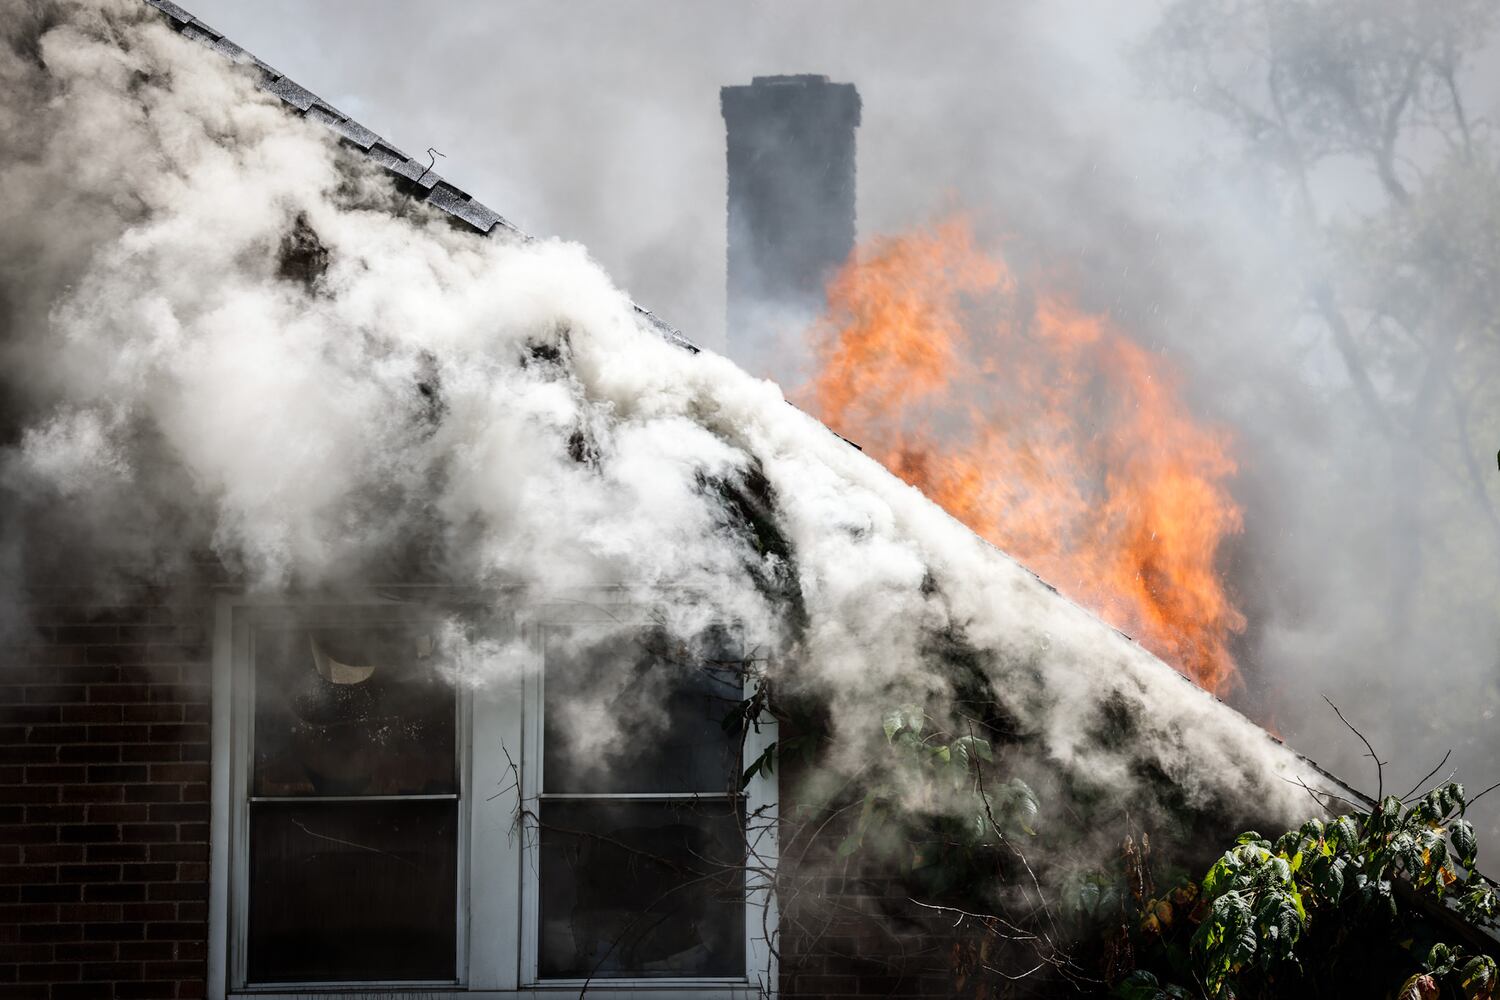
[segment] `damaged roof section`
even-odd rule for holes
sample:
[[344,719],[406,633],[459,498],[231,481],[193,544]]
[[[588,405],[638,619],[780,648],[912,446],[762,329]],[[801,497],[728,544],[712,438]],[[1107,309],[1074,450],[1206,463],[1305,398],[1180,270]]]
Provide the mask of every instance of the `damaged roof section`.
[[[397,183],[411,196],[433,206],[482,235],[506,234],[522,239],[531,238],[492,209],[440,176],[429,164],[413,158],[388,140],[346,115],[169,0],[143,0],[166,15],[175,31],[201,42],[235,62],[254,65],[260,72],[260,88],[278,97],[288,109],[339,134],[344,143],[355,148],[398,178]],[[685,336],[645,308],[635,304],[636,312],[666,340],[695,353],[700,349]]]

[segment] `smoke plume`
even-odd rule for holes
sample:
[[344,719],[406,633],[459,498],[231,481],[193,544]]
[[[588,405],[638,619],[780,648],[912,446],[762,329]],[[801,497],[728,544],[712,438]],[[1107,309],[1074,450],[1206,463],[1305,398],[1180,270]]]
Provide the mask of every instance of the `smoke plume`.
[[[836,745],[828,766],[853,769],[891,704],[922,702],[940,714],[951,697],[952,648],[960,646],[1025,736],[1006,766],[1043,789],[1081,789],[1142,819],[1173,807],[1286,820],[1307,810],[1298,758],[968,531],[911,488],[784,401],[780,391],[712,353],[692,353],[659,337],[577,243],[475,237],[403,194],[385,174],[253,86],[253,71],[173,33],[158,13],[134,0],[35,2],[4,26],[0,245],[6,384],[15,429],[4,452],[4,478],[13,559],[28,572],[79,573],[85,565],[115,567],[105,585],[168,581],[208,553],[253,593],[329,594],[416,580],[527,602],[607,591],[656,609],[673,635],[696,636],[713,622],[735,621],[754,645],[774,651],[774,680],[826,704]],[[477,643],[465,651],[471,676],[514,669],[514,651]]]

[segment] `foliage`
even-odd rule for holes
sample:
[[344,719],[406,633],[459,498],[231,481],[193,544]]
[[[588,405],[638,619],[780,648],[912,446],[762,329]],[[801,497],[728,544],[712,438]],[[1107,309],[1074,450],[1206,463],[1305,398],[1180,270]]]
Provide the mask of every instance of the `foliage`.
[[1364,990],[1386,992],[1398,986],[1400,998],[1491,998],[1497,989],[1495,963],[1488,955],[1470,955],[1457,946],[1427,940],[1431,933],[1417,910],[1421,904],[1449,907],[1476,924],[1494,923],[1500,897],[1476,871],[1477,847],[1461,785],[1449,782],[1406,804],[1390,795],[1369,812],[1344,815],[1327,822],[1314,819],[1272,841],[1248,832],[1209,869],[1199,884],[1186,883],[1161,899],[1147,899],[1137,910],[1133,939],[1141,967],[1119,981],[1115,995],[1130,997],[1174,996],[1164,984],[1173,978],[1193,985],[1213,999],[1315,995],[1365,995]]

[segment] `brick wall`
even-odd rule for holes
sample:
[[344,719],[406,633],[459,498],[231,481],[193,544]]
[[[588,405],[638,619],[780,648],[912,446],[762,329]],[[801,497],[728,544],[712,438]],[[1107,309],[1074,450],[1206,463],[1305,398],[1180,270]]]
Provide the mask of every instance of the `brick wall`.
[[955,935],[950,920],[941,920],[909,901],[909,889],[868,850],[840,858],[838,848],[853,827],[860,810],[855,807],[829,817],[822,806],[799,808],[804,764],[786,760],[780,773],[781,861],[778,873],[780,925],[780,996],[785,1000],[820,998],[949,998],[961,995],[951,953]]
[[206,971],[209,792],[210,607],[206,599],[135,593],[128,604],[107,604],[76,590],[43,587],[28,592],[30,628],[8,638],[0,658],[0,998],[201,998]]

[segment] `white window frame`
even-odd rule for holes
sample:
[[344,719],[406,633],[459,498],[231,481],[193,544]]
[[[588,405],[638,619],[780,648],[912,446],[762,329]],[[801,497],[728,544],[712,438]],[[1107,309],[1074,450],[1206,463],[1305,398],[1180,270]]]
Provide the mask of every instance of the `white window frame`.
[[[497,609],[496,624],[531,653],[518,673],[458,691],[456,741],[459,763],[458,891],[456,979],[439,983],[245,984],[248,883],[249,783],[254,701],[250,638],[255,625],[311,613],[315,622],[346,623],[388,611],[393,621],[436,620],[431,601],[472,607],[480,602],[436,588],[402,588],[389,599],[353,601],[293,601],[225,593],[216,600],[213,656],[208,997],[214,1000],[243,996],[266,1000],[312,1000],[332,996],[378,1000],[418,996],[426,1000],[579,995],[582,980],[539,980],[536,974],[538,902],[536,872],[537,829],[530,819],[517,828],[516,815],[534,816],[539,803],[544,635],[546,628],[606,622],[649,625],[649,610],[594,593],[520,608],[502,595],[483,602]],[[777,863],[777,780],[761,772],[750,781],[743,792],[752,858],[746,883],[746,976],[738,979],[599,979],[590,983],[586,995],[604,1000],[750,1000],[777,995],[777,906],[770,877]],[[775,721],[767,718],[745,735],[745,766],[777,739]],[[512,761],[521,775],[516,789]]]

